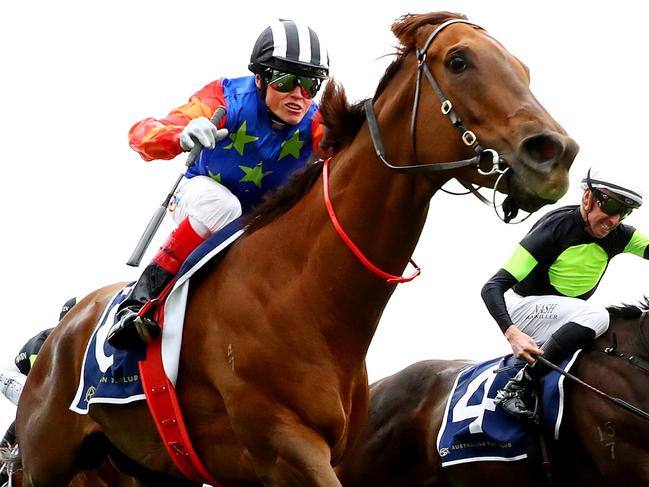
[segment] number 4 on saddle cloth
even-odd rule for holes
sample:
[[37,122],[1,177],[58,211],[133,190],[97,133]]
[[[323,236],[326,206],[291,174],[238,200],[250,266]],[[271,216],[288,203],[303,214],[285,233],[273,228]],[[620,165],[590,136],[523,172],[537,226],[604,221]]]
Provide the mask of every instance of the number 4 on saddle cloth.
[[[443,466],[479,461],[515,461],[527,458],[530,446],[539,434],[531,431],[529,423],[519,421],[494,403],[497,392],[504,387],[508,380],[516,374],[518,368],[509,366],[522,363],[510,355],[505,357],[474,365],[462,371],[458,376],[449,395],[443,421],[437,440],[437,447]],[[563,412],[564,398],[563,376],[557,372],[551,371],[543,376],[538,390],[540,405],[540,418],[545,428],[552,430],[554,439],[558,439]],[[562,369],[568,371],[576,359],[579,351],[560,364]],[[501,367],[506,369],[495,374]]]
[[[107,335],[115,320],[115,316],[118,305],[128,296],[133,283],[115,294],[102,314],[88,343],[82,364],[81,379],[74,399],[70,406],[71,410],[80,414],[87,414],[91,403],[123,404],[145,399],[143,386],[138,363],[144,361],[147,354],[146,346],[142,344],[127,350],[118,350],[106,342]],[[225,250],[245,232],[241,218],[235,220],[201,244],[186,260],[173,283],[163,293],[163,301],[155,305],[164,318],[160,343],[164,371],[173,385],[177,377],[185,308],[190,278],[208,262],[218,261],[225,254]]]

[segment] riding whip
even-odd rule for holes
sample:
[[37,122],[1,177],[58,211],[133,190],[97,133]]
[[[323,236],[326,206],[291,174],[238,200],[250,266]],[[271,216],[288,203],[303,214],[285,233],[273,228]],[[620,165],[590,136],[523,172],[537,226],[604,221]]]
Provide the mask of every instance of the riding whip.
[[541,356],[536,356],[537,360],[547,367],[557,372],[567,378],[585,387],[589,390],[610,401],[616,404],[622,408],[646,420],[649,420],[649,413],[623,400],[605,393],[585,382],[554,364]]
[[[201,144],[196,141],[195,145],[191,150],[187,158],[185,165],[185,169],[179,176],[168,194],[149,222],[131,256],[126,264],[133,267],[138,267],[143,256],[164,218],[168,206],[177,188],[189,167],[193,164],[203,148]],[[220,105],[215,111],[210,121],[217,127],[220,122],[226,113],[226,109]],[[217,142],[224,137],[217,137]]]

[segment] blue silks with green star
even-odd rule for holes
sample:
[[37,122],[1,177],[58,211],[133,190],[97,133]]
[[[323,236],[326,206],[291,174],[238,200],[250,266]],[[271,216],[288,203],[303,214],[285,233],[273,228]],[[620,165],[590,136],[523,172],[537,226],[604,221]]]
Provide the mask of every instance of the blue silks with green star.
[[260,202],[266,193],[284,184],[292,172],[304,166],[312,155],[313,129],[313,119],[317,111],[317,105],[312,103],[306,115],[298,125],[287,125],[278,129],[273,128],[267,107],[262,100],[254,83],[254,76],[233,79],[223,79],[223,91],[227,104],[226,125],[230,135],[218,143],[215,149],[204,149],[196,162],[187,172],[187,177],[202,175],[211,177],[228,188],[240,200],[244,213]]

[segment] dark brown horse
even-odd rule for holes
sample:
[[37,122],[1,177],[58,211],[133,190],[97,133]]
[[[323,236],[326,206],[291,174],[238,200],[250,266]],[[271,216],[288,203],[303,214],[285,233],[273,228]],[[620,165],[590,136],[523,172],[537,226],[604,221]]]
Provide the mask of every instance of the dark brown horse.
[[[351,441],[359,434],[367,413],[368,385],[364,359],[383,310],[396,285],[370,272],[345,244],[333,226],[323,200],[322,161],[259,212],[256,227],[234,245],[218,267],[193,284],[189,298],[176,388],[194,446],[210,475],[229,485],[332,487],[340,485],[332,466],[338,463]],[[441,24],[458,16],[446,13],[405,16],[392,26],[403,47],[379,84],[369,115],[375,114],[387,158],[398,166],[435,165],[425,170],[392,170],[377,157],[362,103],[350,108],[341,87],[331,82],[323,95],[322,108],[334,154],[330,162],[330,197],[342,226],[369,260],[386,273],[397,274],[405,269],[423,228],[431,196],[451,177],[490,187],[497,183],[488,160],[479,167],[471,156],[488,148],[498,152],[509,169],[498,188],[509,195],[510,206],[532,211],[561,197],[567,189],[569,168],[578,148],[529,91],[528,69],[482,29],[467,23]],[[145,404],[93,405],[87,417],[67,410],[76,390],[83,351],[102,310],[120,284],[95,291],[76,306],[43,347],[20,402],[17,421],[26,485],[43,487],[65,484],[91,455],[100,455],[106,442],[145,469],[140,476],[159,486],[183,484],[157,433]],[[442,114],[433,80],[447,98]],[[50,455],[43,454],[42,444],[57,445]]]
[[[344,487],[424,487],[491,486],[514,485],[518,487],[543,485],[544,474],[533,460],[510,462],[478,462],[461,464],[443,468],[436,448],[438,435],[450,390],[459,371],[467,365],[466,361],[430,361],[417,363],[372,385],[369,419],[358,441],[350,450],[337,470]],[[574,382],[566,380],[566,408],[558,441],[548,442],[554,486],[649,486],[649,421],[636,416]],[[629,306],[611,309],[612,318],[609,330],[580,355],[571,372],[596,388],[649,412],[649,319],[646,312],[649,301],[641,307]]]
[[[89,470],[84,470],[80,472],[69,482],[68,487],[136,487],[140,486],[137,480],[122,473],[106,459],[100,463],[97,467]],[[0,456],[8,469],[8,473],[11,478],[11,487],[19,487],[22,483],[22,470],[19,457],[7,450],[0,452]]]

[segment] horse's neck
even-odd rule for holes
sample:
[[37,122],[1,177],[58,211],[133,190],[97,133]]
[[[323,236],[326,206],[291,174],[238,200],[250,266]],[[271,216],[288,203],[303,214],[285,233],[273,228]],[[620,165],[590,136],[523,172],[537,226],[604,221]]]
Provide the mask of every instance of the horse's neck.
[[332,205],[343,227],[358,247],[378,266],[392,273],[399,272],[410,258],[418,240],[427,215],[429,202],[435,188],[421,175],[397,173],[385,167],[375,154],[368,139],[331,160],[331,173],[329,182]]
[[649,358],[649,336],[646,335],[649,324],[645,323],[649,318],[646,312],[637,318],[627,319],[616,316],[612,316],[607,331],[594,341],[591,348],[600,351],[611,348],[618,352],[627,354],[638,355]]
[[[351,145],[341,150],[330,161],[329,193],[334,211],[343,229],[353,243],[371,263],[383,271],[395,275],[401,275],[414,251],[427,217],[430,198],[438,187],[433,180],[420,173],[399,173],[388,168],[377,158],[368,130],[364,126]],[[302,235],[306,262],[318,262],[306,256],[326,256],[326,266],[313,265],[307,274],[315,278],[307,285],[322,288],[323,282],[336,283],[327,287],[326,296],[340,321],[350,321],[362,335],[372,335],[383,310],[394,288],[362,265],[358,257],[350,251],[334,228],[325,208],[321,181],[289,216],[293,230]],[[401,110],[400,119],[396,118],[396,112],[382,119],[385,129],[384,141],[391,157],[400,163],[413,163],[409,135],[408,110]],[[315,233],[322,237],[315,239],[309,238]]]
[[[344,343],[359,353],[368,347],[384,308],[395,286],[368,270],[347,246],[335,229],[325,207],[321,180],[296,205],[270,225],[255,232],[240,248],[266,248],[268,253],[259,272],[271,289],[285,287],[287,281],[299,286],[302,303],[316,319],[320,336],[336,336],[336,343]],[[400,173],[387,168],[376,155],[368,130],[364,125],[351,144],[340,150],[330,161],[329,193],[334,211],[342,227],[353,243],[371,263],[383,271],[395,275],[403,273],[415,248],[426,219],[430,199],[441,183],[419,172]],[[386,152],[391,161],[400,164],[415,164],[410,135],[410,111],[413,95],[391,93],[382,95],[376,110]],[[440,137],[440,153],[429,155],[437,160],[449,160],[448,144]],[[437,116],[434,124],[439,122],[441,134],[448,135],[448,121]],[[357,352],[349,356],[360,357]],[[413,88],[412,83],[405,90]]]
[[[356,245],[366,253],[376,265],[393,273],[398,272],[406,265],[414,250],[426,219],[431,197],[450,177],[446,171],[424,173],[420,171],[398,172],[389,168],[378,158],[368,128],[363,126],[352,144],[339,152],[331,161],[330,191],[334,208],[344,227]],[[414,95],[414,86],[396,92],[385,92],[376,103],[378,125],[388,162],[398,166],[419,164],[414,152],[410,124]],[[433,148],[425,155],[432,161],[449,161],[461,159],[465,156],[457,151],[459,137],[448,120],[442,117],[434,117],[432,121],[426,118],[426,133],[440,134],[435,143],[421,141],[419,145]],[[420,113],[430,109],[430,96],[421,98]],[[396,79],[397,84],[413,85],[412,80],[406,76]]]

